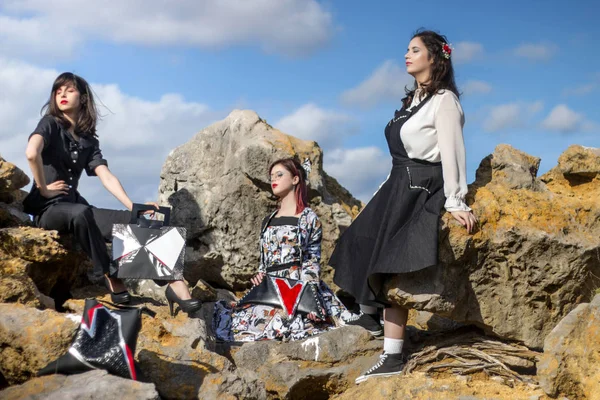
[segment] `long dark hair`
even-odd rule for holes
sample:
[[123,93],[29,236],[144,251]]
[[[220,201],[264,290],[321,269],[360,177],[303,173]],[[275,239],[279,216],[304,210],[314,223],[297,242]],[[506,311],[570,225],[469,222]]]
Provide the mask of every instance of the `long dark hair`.
[[[428,51],[430,60],[433,59],[431,70],[430,79],[427,83],[422,85],[424,91],[419,95],[422,97],[426,95],[431,96],[445,89],[451,91],[458,97],[460,97],[455,81],[453,65],[451,60],[452,56],[449,58],[444,57],[442,50],[444,45],[449,43],[445,36],[430,30],[419,29],[413,35],[411,40],[418,37],[422,40]],[[413,87],[409,89],[405,87],[406,96],[403,100],[404,108],[409,106],[415,94],[418,84],[415,78]]]
[[96,137],[96,127],[99,116],[91,89],[87,81],[79,76],[69,72],[66,72],[59,75],[53,83],[50,98],[42,108],[40,112],[44,115],[48,115],[52,116],[61,122],[66,129],[70,128],[71,124],[64,116],[58,107],[56,101],[56,94],[57,90],[66,85],[67,86],[71,85],[79,91],[81,104],[77,119],[73,128],[78,135],[83,136],[87,135]]
[[295,188],[296,210],[296,214],[301,213],[308,205],[307,177],[306,172],[298,160],[294,158],[285,158],[274,161],[269,167],[269,176],[272,170],[276,165],[280,165],[290,172],[293,177],[299,176],[299,181]]

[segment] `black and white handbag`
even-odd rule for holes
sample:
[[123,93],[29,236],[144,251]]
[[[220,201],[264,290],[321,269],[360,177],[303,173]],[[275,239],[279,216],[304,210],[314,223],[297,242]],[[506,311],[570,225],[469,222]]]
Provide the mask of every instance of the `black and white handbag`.
[[[160,207],[158,211],[151,205],[133,204],[132,217],[129,224],[114,224],[112,231],[113,240],[112,247],[112,260],[118,270],[117,274],[118,278],[165,280],[170,281],[183,279],[184,262],[186,238],[186,228],[169,226],[171,209],[167,207]],[[164,221],[149,219],[139,216],[140,212],[151,210],[164,215]]]

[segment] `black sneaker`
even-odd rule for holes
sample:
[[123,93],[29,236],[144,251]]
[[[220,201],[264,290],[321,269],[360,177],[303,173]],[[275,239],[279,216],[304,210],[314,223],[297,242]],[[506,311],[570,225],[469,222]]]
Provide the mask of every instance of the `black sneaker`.
[[376,336],[381,336],[383,333],[383,328],[380,322],[379,314],[366,314],[361,312],[360,314],[356,314],[351,317],[345,321],[347,325],[353,325],[360,326],[367,330],[371,335]]
[[372,377],[383,377],[401,374],[403,370],[405,363],[404,359],[401,353],[399,354],[391,354],[383,353],[380,357],[379,361],[370,369],[355,380],[356,385]]

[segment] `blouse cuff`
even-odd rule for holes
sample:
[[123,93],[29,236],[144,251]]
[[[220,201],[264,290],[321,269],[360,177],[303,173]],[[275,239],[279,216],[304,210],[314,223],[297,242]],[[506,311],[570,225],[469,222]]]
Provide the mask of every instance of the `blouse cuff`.
[[467,205],[464,200],[464,198],[457,196],[451,196],[446,199],[446,201],[444,207],[448,212],[461,211],[471,211],[471,208],[467,206]]
[[88,176],[96,176],[95,169],[99,166],[101,165],[108,166],[108,162],[105,159],[101,158],[95,158],[90,161],[85,169]]

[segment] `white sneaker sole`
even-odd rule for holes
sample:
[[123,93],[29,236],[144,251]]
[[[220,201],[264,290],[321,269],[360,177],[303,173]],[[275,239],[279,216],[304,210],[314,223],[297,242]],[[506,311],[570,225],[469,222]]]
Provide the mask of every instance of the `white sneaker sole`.
[[384,373],[368,375],[367,376],[363,375],[362,375],[355,379],[355,384],[358,384],[363,382],[373,377],[384,377],[398,375],[402,374],[402,371],[398,371],[396,372]]

